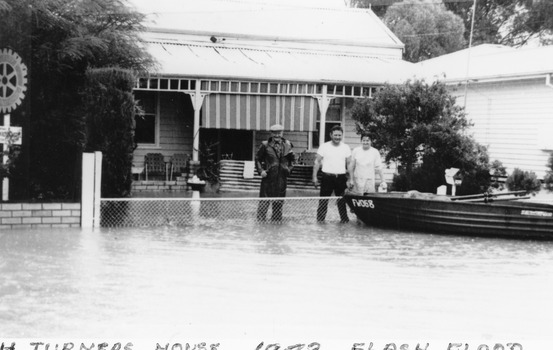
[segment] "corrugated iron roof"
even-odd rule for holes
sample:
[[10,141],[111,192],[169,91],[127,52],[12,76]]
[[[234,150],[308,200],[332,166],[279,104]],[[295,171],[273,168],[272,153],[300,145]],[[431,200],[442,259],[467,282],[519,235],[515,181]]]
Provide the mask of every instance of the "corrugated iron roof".
[[[234,35],[268,37],[280,40],[295,40],[319,42],[322,44],[332,42],[342,42],[357,43],[363,45],[394,45],[402,49],[403,44],[381,21],[371,10],[365,9],[339,8],[310,8],[287,5],[269,4],[261,2],[212,0],[191,1],[175,0],[170,11],[156,11],[149,14],[149,27],[186,31],[198,31]],[[153,1],[152,7],[157,2]]]
[[200,78],[257,80],[276,80],[280,81],[364,84],[401,83],[414,74],[414,64],[402,60],[389,58],[380,58],[376,56],[344,54],[304,50],[260,48],[256,49],[236,46],[177,42],[165,42],[157,41],[148,43],[148,51],[159,61],[159,67],[156,73],[165,76],[180,76]]
[[463,50],[424,61],[417,64],[420,69],[418,76],[433,79],[437,78],[446,82],[459,82],[467,79],[473,81],[481,81],[502,79],[523,78],[553,73],[553,46],[549,46],[526,48],[516,48],[499,45],[484,44],[471,48],[469,53],[469,49]]
[[297,82],[327,82],[357,84],[376,84],[401,82],[412,75],[413,64],[401,60],[403,44],[382,22],[372,11],[365,9],[337,8],[316,8],[236,0],[213,0],[191,1],[175,0],[170,12],[155,13],[157,23],[151,23],[149,32],[145,34],[149,50],[159,63],[158,74],[168,76],[181,76],[201,78],[292,81]]

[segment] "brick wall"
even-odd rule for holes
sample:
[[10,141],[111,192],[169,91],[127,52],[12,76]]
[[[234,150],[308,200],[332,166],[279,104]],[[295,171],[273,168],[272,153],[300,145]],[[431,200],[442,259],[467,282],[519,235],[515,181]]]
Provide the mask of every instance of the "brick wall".
[[81,203],[2,203],[0,206],[0,229],[21,228],[39,228],[44,227],[48,228],[57,227],[80,227],[81,223]]
[[187,189],[187,183],[186,178],[180,177],[175,181],[133,181],[132,186],[132,193],[147,192],[185,192]]

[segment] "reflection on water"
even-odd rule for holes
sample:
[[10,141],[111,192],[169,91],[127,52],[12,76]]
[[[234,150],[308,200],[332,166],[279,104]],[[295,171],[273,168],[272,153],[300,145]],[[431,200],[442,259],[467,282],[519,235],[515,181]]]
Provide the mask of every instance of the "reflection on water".
[[0,232],[0,330],[4,337],[99,337],[148,336],[175,337],[193,334],[197,336],[244,337],[333,337],[365,340],[370,337],[416,338],[505,340],[549,339],[553,322],[553,243],[442,236],[367,228],[357,224],[265,225],[219,225],[215,222],[195,226],[132,229],[12,231]]

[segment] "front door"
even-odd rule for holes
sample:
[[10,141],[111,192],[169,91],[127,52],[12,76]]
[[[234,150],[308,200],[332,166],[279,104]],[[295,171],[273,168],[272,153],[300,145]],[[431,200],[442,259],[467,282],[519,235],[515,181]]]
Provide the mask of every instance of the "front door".
[[253,131],[249,130],[221,129],[212,129],[202,128],[200,132],[200,140],[201,144],[200,151],[200,157],[202,157],[201,153],[212,152],[217,160],[225,159],[242,160],[253,160],[253,151],[252,147],[253,141]]

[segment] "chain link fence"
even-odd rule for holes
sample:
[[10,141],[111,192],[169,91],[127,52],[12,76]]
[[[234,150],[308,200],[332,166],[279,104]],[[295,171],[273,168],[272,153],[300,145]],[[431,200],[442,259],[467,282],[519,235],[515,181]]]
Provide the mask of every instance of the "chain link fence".
[[[328,202],[328,207],[325,222],[340,222],[337,204],[341,197],[289,197],[285,198],[147,198],[133,198],[101,199],[101,227],[134,227],[157,226],[183,226],[215,220],[219,222],[231,221],[232,223],[247,222],[289,223],[308,224],[317,222],[317,210],[320,202]],[[273,209],[282,207],[282,219],[273,221]],[[260,207],[264,207],[268,210],[265,219],[258,217]],[[350,220],[353,214],[349,212]]]

